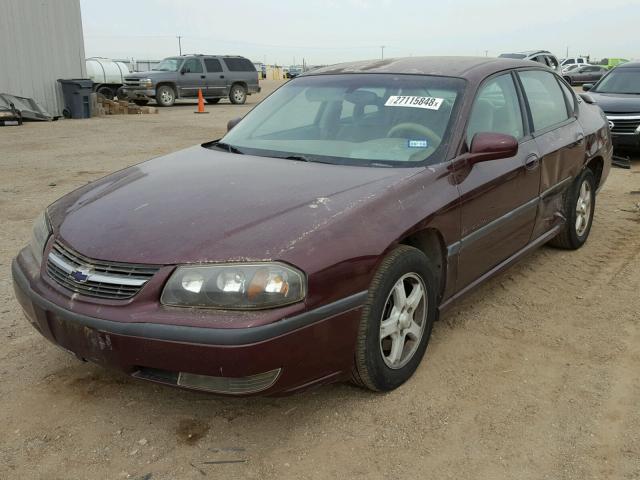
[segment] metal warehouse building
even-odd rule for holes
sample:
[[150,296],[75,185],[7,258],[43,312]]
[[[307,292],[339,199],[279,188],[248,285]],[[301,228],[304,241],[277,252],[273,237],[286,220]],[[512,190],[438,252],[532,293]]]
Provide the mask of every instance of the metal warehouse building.
[[0,93],[4,93],[33,98],[53,116],[60,116],[64,107],[61,90],[57,78],[86,78],[85,58],[80,6],[79,0],[0,0]]

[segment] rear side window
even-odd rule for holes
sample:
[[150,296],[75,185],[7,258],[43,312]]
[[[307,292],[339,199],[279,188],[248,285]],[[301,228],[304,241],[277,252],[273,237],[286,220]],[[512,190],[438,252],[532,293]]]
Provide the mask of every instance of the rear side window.
[[227,66],[228,70],[233,71],[254,72],[256,71],[255,67],[248,59],[242,58],[224,58],[223,60]]
[[475,100],[467,130],[467,145],[470,146],[474,135],[481,132],[500,133],[513,136],[518,139],[524,136],[524,131],[521,111],[518,97],[511,74],[504,74],[489,80],[482,86]]
[[196,58],[191,58],[186,60],[182,68],[186,73],[203,73],[203,68],[200,59]]
[[210,58],[205,58],[204,61],[207,72],[222,72],[222,68],[219,60],[218,59]]
[[530,108],[534,126],[534,130],[538,131],[552,126],[562,122],[569,118],[564,95],[558,82],[553,74],[545,71],[523,71],[518,73],[521,80],[528,103]]

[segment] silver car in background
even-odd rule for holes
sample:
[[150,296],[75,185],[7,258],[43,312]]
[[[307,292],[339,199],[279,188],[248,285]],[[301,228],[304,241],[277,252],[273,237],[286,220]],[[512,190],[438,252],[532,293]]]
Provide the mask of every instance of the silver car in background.
[[528,51],[510,53],[504,53],[499,55],[499,58],[506,58],[526,60],[534,61],[545,65],[558,73],[561,73],[559,60],[552,53],[546,50],[530,50]]

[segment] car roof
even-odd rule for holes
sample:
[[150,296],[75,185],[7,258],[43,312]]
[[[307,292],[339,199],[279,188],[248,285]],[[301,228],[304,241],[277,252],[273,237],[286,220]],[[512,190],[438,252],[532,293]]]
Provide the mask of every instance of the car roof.
[[373,73],[431,75],[470,78],[483,78],[493,73],[509,69],[525,67],[541,67],[541,64],[532,61],[506,58],[486,57],[440,56],[427,56],[423,57],[414,57],[394,58],[343,63],[319,68],[302,75],[304,76],[336,74]]

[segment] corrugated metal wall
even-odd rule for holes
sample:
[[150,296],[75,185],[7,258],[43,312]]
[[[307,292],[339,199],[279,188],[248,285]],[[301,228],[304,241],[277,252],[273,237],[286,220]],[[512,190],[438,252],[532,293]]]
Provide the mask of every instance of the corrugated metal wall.
[[57,78],[86,78],[85,58],[80,6],[79,0],[0,0],[0,92],[33,98],[54,116],[62,115],[63,104],[61,92]]

